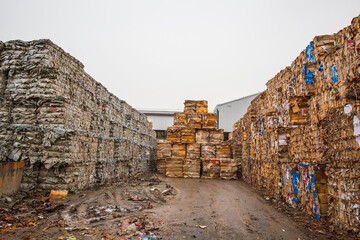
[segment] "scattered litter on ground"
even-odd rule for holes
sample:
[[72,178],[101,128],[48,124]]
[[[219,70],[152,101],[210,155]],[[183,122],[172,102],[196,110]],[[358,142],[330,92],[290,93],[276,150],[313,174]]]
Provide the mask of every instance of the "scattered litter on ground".
[[202,229],[204,229],[208,227],[204,225],[196,225],[196,227],[198,227]]
[[149,217],[148,211],[165,202],[167,198],[175,194],[174,189],[156,176],[150,175],[139,175],[128,180],[119,182],[110,187],[83,191],[73,194],[63,191],[52,191],[48,193],[30,193],[21,191],[14,195],[0,198],[0,239],[55,239],[64,240],[89,239],[158,239],[156,233],[161,225],[161,221]]

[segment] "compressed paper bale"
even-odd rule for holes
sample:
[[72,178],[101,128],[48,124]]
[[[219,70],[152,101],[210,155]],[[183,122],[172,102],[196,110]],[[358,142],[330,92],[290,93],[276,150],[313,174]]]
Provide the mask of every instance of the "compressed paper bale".
[[202,145],[195,143],[191,144],[188,144],[186,148],[186,158],[191,159],[196,159],[200,158],[200,154],[201,146]]
[[167,132],[167,140],[173,143],[180,143],[181,141],[181,128],[179,127],[168,127]]
[[0,94],[4,94],[5,87],[7,83],[7,79],[8,77],[6,73],[6,72],[0,70]]
[[200,129],[204,121],[203,115],[198,113],[196,114],[191,114],[187,115],[188,121],[188,127],[191,128],[196,129]]
[[222,129],[213,129],[215,130],[210,130],[209,138],[209,142],[212,143],[220,143],[224,141],[224,130]]
[[198,100],[200,101],[196,101],[196,111],[197,113],[206,114],[208,111],[208,102],[205,100]]
[[203,129],[215,129],[217,126],[217,114],[215,113],[207,113],[205,114],[204,115],[204,124],[202,126]]
[[181,112],[175,112],[174,114],[174,118],[173,125],[175,126],[179,125],[184,126],[186,126],[188,122],[186,114]]
[[174,157],[180,157],[185,158],[186,156],[186,144],[173,144],[172,147],[171,152],[171,156]]
[[165,141],[167,142],[158,142],[157,145],[158,149],[157,147],[157,158],[160,159],[164,159],[168,157],[171,157],[171,142]]
[[197,104],[197,102],[193,100],[185,100],[184,105],[185,106],[184,109],[184,113],[188,115],[189,114],[196,114]]
[[[112,181],[129,174],[129,166],[139,172],[150,171],[153,164],[155,146],[154,133],[145,117],[123,101],[111,94],[101,85],[84,72],[82,64],[49,40],[31,41],[33,42],[12,41],[5,43],[4,56],[0,61],[7,83],[1,87],[2,99],[1,106],[6,108],[6,113],[0,108],[0,124],[1,128],[5,127],[10,130],[4,137],[0,136],[10,148],[5,157],[24,160],[27,166],[24,170],[23,186],[31,186],[41,189],[80,189],[102,184],[107,181]],[[130,161],[121,165],[120,161]],[[3,153],[0,147],[1,162]]]
[[308,106],[309,108],[308,102],[308,98],[301,98],[297,97],[299,98],[291,98],[289,99],[290,105],[290,122],[295,125],[301,125],[307,122],[309,116],[308,111]]
[[157,170],[158,172],[163,174],[166,173],[166,159],[157,159]]
[[325,57],[330,54],[334,52],[336,46],[334,45],[336,44],[334,35],[324,35],[320,36],[316,36],[314,39],[314,45],[316,57],[322,61],[325,60]]
[[221,143],[221,144],[216,145],[216,158],[230,158],[231,156],[231,149],[230,145],[225,143]]
[[196,143],[202,144],[206,144],[209,143],[209,138],[210,134],[208,130],[197,130],[196,133]]
[[280,197],[280,187],[282,186],[281,181],[281,169],[279,163],[268,162],[264,163],[261,167],[261,174],[262,180],[261,187],[262,187],[268,190],[272,193],[277,197]]
[[181,131],[181,143],[186,143],[190,144],[195,142],[195,131],[194,129],[184,128]]
[[215,158],[216,156],[216,145],[212,144],[201,144],[201,157],[204,158]]
[[223,179],[235,179],[239,178],[237,176],[238,168],[236,160],[229,158],[220,158],[220,178]]
[[219,159],[211,158],[203,158],[202,160],[201,158],[202,164],[202,174],[201,178],[209,178],[213,179],[221,177],[220,176],[220,161]]
[[174,157],[169,157],[171,158],[166,158],[166,176],[169,177],[174,177],[179,178],[183,177],[183,172],[184,158]]
[[201,160],[199,159],[192,159],[186,158],[184,161],[183,169],[184,177],[185,178],[200,178]]
[[[281,194],[284,199],[295,206],[295,200],[298,207],[309,214],[319,217],[328,216],[328,220],[341,228],[348,229],[359,229],[358,221],[354,221],[356,213],[346,210],[355,206],[351,196],[343,189],[351,189],[348,184],[356,184],[351,176],[354,163],[359,155],[358,107],[357,100],[360,93],[358,68],[359,64],[359,58],[356,50],[360,43],[360,36],[358,32],[360,18],[354,18],[351,25],[333,35],[317,36],[293,62],[290,67],[284,69],[267,82],[267,89],[252,101],[247,112],[234,128],[232,143],[234,155],[241,155],[242,176],[245,181],[252,183],[259,188],[265,187],[275,196]],[[330,178],[329,182],[325,179],[321,166],[326,166],[327,174]],[[287,163],[279,172],[279,162]],[[313,176],[314,186],[308,183]],[[279,184],[281,178],[280,187],[271,187]],[[331,179],[334,174],[337,179]],[[328,204],[325,199],[331,199]]]

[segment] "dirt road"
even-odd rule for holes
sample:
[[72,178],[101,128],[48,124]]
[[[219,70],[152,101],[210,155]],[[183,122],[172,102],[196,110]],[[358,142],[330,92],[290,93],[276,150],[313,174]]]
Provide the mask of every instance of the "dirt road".
[[[291,219],[281,212],[277,210],[263,198],[244,183],[240,181],[228,181],[204,179],[166,179],[177,191],[177,195],[173,200],[166,204],[159,207],[154,214],[153,218],[158,218],[165,222],[161,233],[158,233],[165,239],[297,239],[312,239],[306,230],[301,228]],[[202,225],[207,227],[203,229],[195,225]]]
[[145,239],[202,239],[206,240],[213,239],[221,240],[236,239],[296,239],[355,239],[344,235],[337,235],[326,230],[328,226],[310,218],[280,201],[268,200],[245,183],[238,180],[186,179],[174,179],[152,174],[140,176],[110,184],[97,189],[91,189],[69,194],[64,200],[51,200],[46,193],[35,193],[19,192],[9,198],[0,197],[0,239],[8,240],[25,239],[51,239],[64,240],[87,239],[95,240],[102,239],[130,239],[134,240]]

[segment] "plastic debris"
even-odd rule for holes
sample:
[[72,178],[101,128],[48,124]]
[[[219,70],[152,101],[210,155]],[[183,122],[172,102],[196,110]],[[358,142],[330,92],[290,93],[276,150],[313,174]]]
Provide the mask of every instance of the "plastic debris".
[[208,227],[204,225],[196,225],[196,227],[198,227],[202,229],[204,229]]
[[67,197],[68,191],[66,190],[51,190],[50,195],[49,193],[49,198],[52,199],[63,199]]

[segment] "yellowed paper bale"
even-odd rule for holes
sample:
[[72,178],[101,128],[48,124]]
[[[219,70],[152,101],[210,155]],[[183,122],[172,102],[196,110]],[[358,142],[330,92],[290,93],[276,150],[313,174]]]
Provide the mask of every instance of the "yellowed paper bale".
[[183,128],[176,126],[178,127],[168,127],[167,130],[167,140],[173,143],[180,143],[181,141],[181,129]]
[[181,143],[194,143],[195,141],[195,130],[193,129],[187,128],[185,128],[181,130]]
[[224,130],[222,129],[213,129],[215,130],[210,130],[209,138],[209,142],[212,143],[222,143],[224,140]]
[[196,133],[196,143],[205,144],[209,143],[209,138],[210,134],[208,130],[197,130]]
[[215,158],[216,156],[216,145],[208,143],[209,144],[202,144],[201,147],[201,157],[204,158]]
[[223,179],[236,179],[238,178],[237,175],[238,168],[237,163],[235,159],[227,158],[220,158],[220,178]]
[[204,123],[204,119],[202,114],[195,113],[197,114],[191,114],[187,115],[188,121],[188,127],[190,128],[197,129],[201,129],[202,124]]
[[215,113],[208,113],[204,114],[204,123],[202,127],[202,128],[207,129],[215,129],[217,126],[217,114]]
[[184,113],[187,114],[196,114],[197,102],[193,100],[185,100],[184,105]]
[[221,143],[216,145],[216,158],[230,158],[231,156],[231,149],[229,144],[223,143]]
[[195,143],[191,144],[188,144],[186,150],[186,158],[192,159],[196,159],[200,158],[200,154],[201,146],[202,145]]
[[172,145],[172,152],[171,150],[172,154],[171,153],[172,157],[178,157],[185,158],[186,156],[186,144],[182,144],[176,143]]
[[158,149],[157,147],[157,158],[160,159],[164,159],[171,156],[171,142],[167,141],[163,142],[158,142],[157,145]]
[[157,170],[158,172],[163,174],[166,173],[166,159],[157,159]]
[[175,157],[171,157],[166,159],[166,175],[167,177],[182,178],[183,176],[183,172],[184,158]]
[[199,113],[204,114],[208,112],[208,102],[205,100],[200,100],[196,102],[196,109],[197,113]]
[[202,160],[202,174],[201,178],[204,178],[215,179],[220,177],[220,163],[219,159],[211,158],[205,158],[200,160]]
[[184,162],[183,170],[184,174],[184,178],[200,178],[200,177],[201,159],[185,159]]
[[182,126],[186,126],[187,124],[187,118],[185,113],[179,112],[175,112],[174,115],[174,120],[173,122],[174,126],[178,126],[178,125]]

